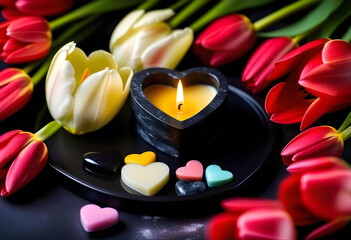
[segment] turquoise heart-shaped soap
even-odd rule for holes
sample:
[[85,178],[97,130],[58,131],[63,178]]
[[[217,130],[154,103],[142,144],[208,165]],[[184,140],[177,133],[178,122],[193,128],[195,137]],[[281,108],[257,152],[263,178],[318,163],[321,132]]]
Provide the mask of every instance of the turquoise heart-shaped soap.
[[233,181],[233,175],[231,172],[223,170],[217,165],[213,164],[213,165],[208,166],[205,171],[205,175],[208,187],[217,187],[225,185]]

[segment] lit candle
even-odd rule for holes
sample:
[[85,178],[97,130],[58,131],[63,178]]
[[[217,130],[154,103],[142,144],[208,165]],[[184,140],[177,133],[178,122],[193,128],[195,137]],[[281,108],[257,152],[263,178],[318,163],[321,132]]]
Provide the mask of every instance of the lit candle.
[[168,115],[180,121],[183,121],[197,114],[209,104],[217,94],[216,88],[210,85],[204,84],[196,84],[187,86],[183,88],[180,79],[177,88],[168,85],[156,84],[149,86],[144,89],[144,93],[151,103],[159,109],[164,112]]

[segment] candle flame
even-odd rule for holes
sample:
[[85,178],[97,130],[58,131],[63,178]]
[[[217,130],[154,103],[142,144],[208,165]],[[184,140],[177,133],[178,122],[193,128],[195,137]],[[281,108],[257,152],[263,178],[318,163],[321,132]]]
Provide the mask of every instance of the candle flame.
[[179,80],[177,88],[176,106],[179,109],[177,110],[181,110],[184,105],[183,89],[182,85],[181,80]]

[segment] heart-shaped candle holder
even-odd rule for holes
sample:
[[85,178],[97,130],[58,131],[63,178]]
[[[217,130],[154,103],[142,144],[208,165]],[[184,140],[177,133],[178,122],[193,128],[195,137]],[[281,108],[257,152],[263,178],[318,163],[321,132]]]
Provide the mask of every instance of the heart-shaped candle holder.
[[[226,102],[228,91],[228,82],[225,76],[215,69],[204,67],[192,68],[182,72],[178,72],[164,68],[149,68],[136,73],[133,77],[131,84],[131,89],[132,105],[136,120],[136,129],[141,138],[156,148],[175,157],[179,157],[188,156],[201,150],[211,142],[221,133],[226,110]],[[176,88],[180,78],[184,87],[196,84],[204,84],[212,86],[218,91],[213,99],[208,105],[195,115],[183,121],[180,121],[168,115],[152,104],[144,93],[144,89],[155,84],[168,85]]]

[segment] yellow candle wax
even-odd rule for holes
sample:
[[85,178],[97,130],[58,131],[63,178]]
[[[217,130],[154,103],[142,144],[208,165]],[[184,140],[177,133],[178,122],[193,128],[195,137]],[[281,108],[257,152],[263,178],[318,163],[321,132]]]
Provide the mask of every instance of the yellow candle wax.
[[167,85],[156,84],[148,87],[144,89],[144,93],[151,103],[156,106],[156,107],[170,116],[180,121],[183,121],[197,114],[209,104],[213,99],[217,93],[217,90],[213,86],[204,84],[198,84],[187,86],[183,88],[183,103],[180,105],[177,100],[177,88]]

